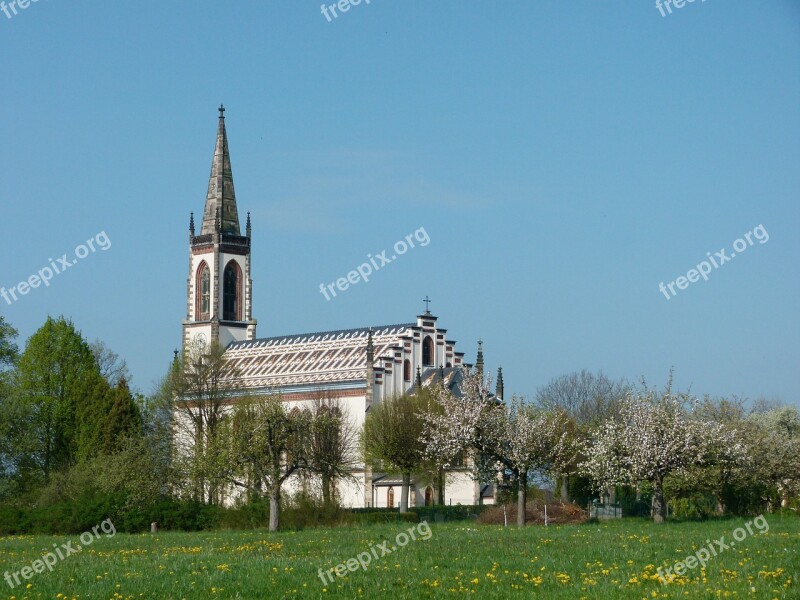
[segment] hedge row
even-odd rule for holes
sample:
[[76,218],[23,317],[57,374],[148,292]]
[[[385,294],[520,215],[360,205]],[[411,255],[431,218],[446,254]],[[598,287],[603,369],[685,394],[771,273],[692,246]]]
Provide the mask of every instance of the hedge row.
[[[160,530],[197,531],[219,529],[253,529],[267,527],[269,520],[269,507],[267,501],[258,501],[238,507],[225,508],[192,501],[165,497],[149,506],[130,507],[122,496],[89,496],[76,500],[61,502],[47,506],[29,508],[0,504],[0,535],[31,534],[77,534],[89,530],[106,519],[111,519],[117,531],[131,533],[149,532],[151,522],[157,522]],[[376,508],[346,509],[336,506],[324,507],[312,499],[300,497],[286,503],[281,512],[281,529],[300,529],[321,526],[399,522],[435,522],[461,520],[475,517],[485,508],[480,506],[440,506],[414,507],[407,513],[401,513],[396,509]]]

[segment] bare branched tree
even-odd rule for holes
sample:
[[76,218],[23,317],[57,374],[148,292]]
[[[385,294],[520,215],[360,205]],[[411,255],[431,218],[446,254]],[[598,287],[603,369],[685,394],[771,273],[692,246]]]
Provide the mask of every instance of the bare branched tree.
[[357,481],[352,471],[359,459],[358,444],[358,433],[355,425],[351,420],[347,407],[337,400],[328,392],[318,392],[310,403],[311,421],[309,467],[310,472],[319,476],[323,502],[324,506],[329,506],[336,498],[336,483],[340,480]]
[[95,340],[90,346],[97,367],[100,373],[108,382],[111,387],[117,386],[121,380],[131,381],[130,371],[127,366],[126,361],[113,351],[101,340]]
[[193,485],[193,494],[196,499],[212,504],[221,502],[226,468],[226,440],[222,438],[223,424],[230,410],[232,399],[240,395],[238,371],[233,367],[224,355],[224,349],[215,343],[207,346],[190,346],[180,361],[176,363],[168,380],[169,394],[172,399],[172,419],[177,463],[182,466]]
[[[617,415],[622,401],[630,390],[630,385],[624,380],[611,380],[601,372],[595,374],[582,370],[557,377],[536,391],[535,403],[543,409],[551,411],[564,411],[572,422],[570,426],[576,439],[586,434],[589,428],[597,426],[604,421]],[[566,465],[566,470],[561,475],[561,501],[569,501],[569,476],[576,472],[577,463],[581,458],[576,455],[576,460]]]
[[[287,411],[280,395],[274,394],[244,400],[237,404],[232,421],[231,456],[229,463],[229,480],[237,486],[259,496],[266,494],[270,503],[269,531],[275,531],[279,528],[281,503],[281,488],[285,481],[295,473],[301,473],[309,468],[311,425],[310,411]],[[244,479],[239,474],[247,474]]]

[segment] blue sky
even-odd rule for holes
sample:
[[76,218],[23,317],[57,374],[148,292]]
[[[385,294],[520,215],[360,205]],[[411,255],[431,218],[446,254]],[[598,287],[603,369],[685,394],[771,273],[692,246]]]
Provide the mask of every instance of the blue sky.
[[[584,368],[662,385],[672,365],[678,385],[699,394],[762,396],[796,402],[799,385],[800,133],[800,2],[695,1],[662,18],[653,2],[484,2],[371,0],[327,22],[317,1],[265,2],[60,2],[40,0],[9,19],[0,12],[0,69],[3,109],[0,122],[2,285],[8,289],[103,230],[113,244],[10,304],[0,299],[0,313],[27,339],[50,314],[70,316],[88,339],[102,339],[129,362],[137,386],[147,393],[166,369],[179,340],[185,308],[189,212],[202,213],[213,148],[218,104],[224,102],[240,216],[252,212],[254,308],[261,336],[413,321],[430,294],[433,311],[470,361],[482,336],[490,370],[503,366],[507,390],[529,396],[554,376]],[[318,285],[333,281],[422,226],[431,239],[328,302]],[[761,224],[770,236],[667,300],[658,289]]]

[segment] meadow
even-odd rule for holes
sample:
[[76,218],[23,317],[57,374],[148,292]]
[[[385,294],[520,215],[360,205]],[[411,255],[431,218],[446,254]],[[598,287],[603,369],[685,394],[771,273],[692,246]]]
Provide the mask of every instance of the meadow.
[[[399,535],[415,525],[401,522],[388,524],[270,533],[263,531],[168,532],[155,534],[99,536],[90,544],[13,589],[0,580],[0,600],[100,598],[104,599],[287,598],[419,598],[448,597],[580,599],[711,598],[800,598],[800,518],[767,515],[768,532],[755,532],[709,559],[705,568],[699,566],[664,585],[655,571],[670,567],[724,535],[728,545],[735,530],[748,520],[739,518],[701,522],[668,523],[660,527],[639,519],[576,525],[530,526],[522,530],[467,522],[431,524],[429,533],[398,548]],[[0,575],[19,570],[55,547],[79,543],[79,536],[24,536],[0,537]],[[319,574],[366,553],[371,555],[369,566],[323,582]]]

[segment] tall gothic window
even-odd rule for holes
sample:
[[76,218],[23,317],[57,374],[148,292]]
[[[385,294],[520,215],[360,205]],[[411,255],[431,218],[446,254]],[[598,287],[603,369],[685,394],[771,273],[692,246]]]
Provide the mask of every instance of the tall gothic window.
[[392,508],[394,507],[394,490],[392,486],[389,486],[387,492],[387,507]]
[[241,271],[238,265],[235,261],[230,261],[225,269],[223,280],[223,320],[232,321],[241,321]]
[[423,366],[432,366],[433,364],[434,346],[432,338],[427,335],[423,341],[422,348],[422,358]]
[[210,283],[210,269],[204,260],[199,266],[196,281],[196,301],[195,316],[196,320],[206,320],[210,318],[210,300],[211,296]]
[[404,376],[404,381],[409,382],[410,382],[412,377],[411,368],[411,364],[410,362],[407,358],[404,362],[403,370]]

